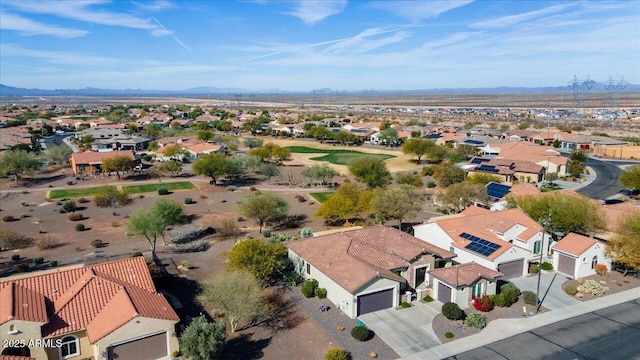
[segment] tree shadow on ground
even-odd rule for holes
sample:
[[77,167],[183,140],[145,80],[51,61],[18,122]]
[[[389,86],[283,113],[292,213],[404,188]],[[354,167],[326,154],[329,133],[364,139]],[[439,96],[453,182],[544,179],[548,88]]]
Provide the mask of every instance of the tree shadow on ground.
[[275,226],[274,225],[274,230],[278,230],[298,228],[299,227],[304,223],[307,218],[307,215],[303,214],[298,214],[300,215],[290,215],[285,217],[280,223]]
[[271,337],[257,340],[252,340],[253,333],[248,333],[244,334],[240,334],[233,338],[228,340],[225,345],[221,359],[236,359],[240,360],[259,359],[264,356],[263,351],[271,342]]
[[298,308],[295,302],[280,289],[271,288],[266,291],[266,299],[269,304],[270,308],[269,316],[257,325],[265,327],[274,332],[279,332],[295,328],[305,320],[305,316],[299,312]]

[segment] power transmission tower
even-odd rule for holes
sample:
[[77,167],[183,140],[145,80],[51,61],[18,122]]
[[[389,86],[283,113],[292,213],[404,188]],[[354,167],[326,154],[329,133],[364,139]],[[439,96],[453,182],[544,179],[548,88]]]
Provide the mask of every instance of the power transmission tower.
[[605,84],[605,88],[609,95],[609,105],[610,109],[616,108],[618,104],[621,91],[625,89],[628,83],[625,81],[623,76],[618,80],[614,80],[610,75],[608,80]]
[[589,76],[583,80],[579,80],[574,74],[574,78],[569,82],[569,87],[572,91],[574,97],[575,107],[578,112],[583,106],[586,93],[592,88],[595,82],[591,80]]

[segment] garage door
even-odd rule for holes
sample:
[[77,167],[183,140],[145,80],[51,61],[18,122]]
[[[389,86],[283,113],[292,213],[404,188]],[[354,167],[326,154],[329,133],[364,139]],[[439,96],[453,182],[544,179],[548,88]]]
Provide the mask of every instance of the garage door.
[[566,255],[559,253],[557,254],[559,255],[558,262],[558,271],[571,276],[573,277],[574,275],[575,265],[575,261],[576,259]]
[[108,354],[108,360],[152,360],[168,357],[167,340],[167,333],[160,333],[129,342],[109,347]]
[[518,260],[502,263],[498,265],[498,271],[503,273],[503,279],[505,279],[523,276],[524,259],[520,259]]
[[441,303],[446,303],[451,301],[451,297],[452,289],[444,284],[439,282],[438,285],[438,301],[443,302]]
[[392,289],[382,291],[364,295],[358,296],[357,301],[357,312],[358,316],[368,313],[380,310],[389,308],[393,306],[393,289]]

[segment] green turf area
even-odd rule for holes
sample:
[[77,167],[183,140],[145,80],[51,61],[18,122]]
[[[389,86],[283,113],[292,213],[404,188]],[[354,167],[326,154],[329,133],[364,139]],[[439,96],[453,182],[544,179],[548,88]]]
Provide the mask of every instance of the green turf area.
[[355,150],[335,149],[320,149],[301,146],[291,146],[287,147],[292,153],[323,154],[327,154],[322,156],[311,158],[311,160],[320,161],[326,161],[333,164],[342,165],[348,165],[361,158],[367,157],[371,157],[384,160],[395,157],[394,155],[380,154],[373,154],[360,152]]
[[166,183],[148,184],[138,185],[122,186],[122,190],[127,194],[131,194],[151,192],[156,192],[160,187],[165,188],[170,191],[177,190],[184,190],[195,189],[196,187],[193,183],[189,182],[174,182],[172,183]]
[[54,190],[50,191],[49,195],[49,199],[54,200],[54,199],[69,198],[88,197],[97,195],[103,192],[106,186],[98,186],[100,187],[81,188],[58,190]]
[[309,195],[315,199],[320,203],[322,203],[326,202],[329,198],[333,196],[335,192],[333,191],[329,192],[321,192],[309,193]]

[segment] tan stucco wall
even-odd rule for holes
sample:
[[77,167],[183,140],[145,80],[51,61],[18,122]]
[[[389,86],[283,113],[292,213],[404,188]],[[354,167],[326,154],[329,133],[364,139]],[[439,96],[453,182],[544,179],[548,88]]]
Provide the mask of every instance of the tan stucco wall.
[[621,159],[640,159],[640,146],[619,146],[613,145],[611,146],[600,146],[593,149],[594,154],[600,156]]
[[101,339],[94,344],[94,355],[96,359],[106,359],[100,355],[105,352],[109,346],[114,344],[124,342],[130,339],[138,338],[165,330],[168,334],[168,355],[165,359],[172,359],[171,353],[179,349],[178,339],[175,333],[175,325],[172,321],[139,317],[133,319],[110,334]]
[[[52,338],[54,341],[65,337],[69,335],[73,335],[79,338],[80,355],[67,359],[81,359],[92,358],[93,354],[93,348],[88,339],[85,330],[81,330],[81,331]],[[60,359],[59,355],[58,348],[47,349],[48,359]]]
[[[10,320],[0,326],[0,337],[3,342],[8,341],[17,344],[24,344],[29,347],[29,343],[42,338],[41,331],[41,327],[44,323],[40,323],[17,320]],[[38,359],[49,359],[44,348],[32,346],[30,348],[31,357]],[[13,330],[17,332],[17,334],[11,335],[9,333],[12,324],[13,326]]]

